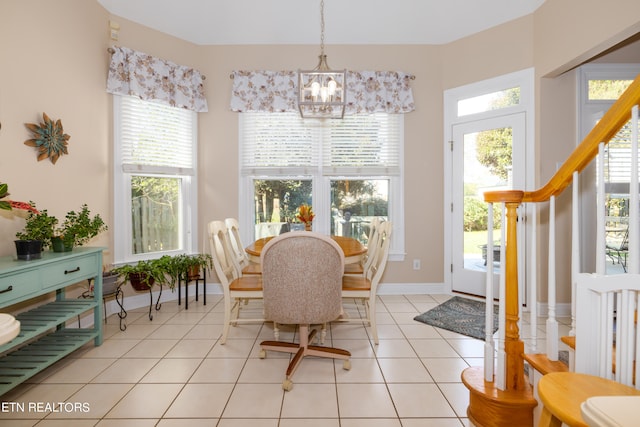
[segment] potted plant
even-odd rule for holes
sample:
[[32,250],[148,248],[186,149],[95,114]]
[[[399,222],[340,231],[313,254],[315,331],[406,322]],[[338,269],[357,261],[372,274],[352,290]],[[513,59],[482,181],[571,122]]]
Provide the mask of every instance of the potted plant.
[[120,275],[121,283],[129,281],[134,289],[138,291],[142,291],[149,290],[155,282],[164,280],[164,272],[155,265],[153,260],[141,260],[134,264],[127,264],[114,268],[112,271]]
[[52,238],[53,250],[59,252],[71,250],[75,246],[81,246],[88,241],[102,232],[106,231],[108,228],[98,213],[93,218],[87,205],[83,204],[81,210],[77,212],[72,210],[67,213],[64,220],[60,226],[55,229],[55,233]]
[[209,269],[213,268],[213,260],[210,254],[183,254],[173,257],[173,265],[172,274],[175,275],[175,279],[183,278],[188,281],[200,277],[200,272],[204,269]]
[[51,240],[57,220],[54,216],[49,215],[46,209],[39,211],[35,208],[35,202],[29,202],[30,209],[26,219],[26,223],[23,231],[17,232],[15,242],[18,259],[25,260],[36,259],[41,257],[42,249],[51,245]]

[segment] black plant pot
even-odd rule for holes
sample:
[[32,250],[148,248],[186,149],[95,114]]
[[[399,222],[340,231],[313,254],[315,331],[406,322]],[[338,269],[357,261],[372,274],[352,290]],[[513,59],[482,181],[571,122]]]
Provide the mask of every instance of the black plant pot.
[[41,258],[43,241],[39,240],[16,240],[14,241],[16,248],[17,258],[20,260],[30,260],[37,259]]

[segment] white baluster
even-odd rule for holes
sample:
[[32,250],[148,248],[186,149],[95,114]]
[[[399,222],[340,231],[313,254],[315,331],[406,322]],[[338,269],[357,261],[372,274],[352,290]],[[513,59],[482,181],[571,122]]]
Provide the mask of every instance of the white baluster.
[[556,318],[556,294],[555,241],[555,196],[551,196],[549,207],[549,224],[548,277],[548,315],[546,323],[546,342],[547,358],[552,361],[558,361],[558,324]]
[[530,296],[528,301],[528,305],[530,310],[530,323],[531,345],[531,352],[533,353],[537,352],[537,280],[537,204],[533,202],[531,212],[531,236],[530,251],[527,252],[530,254],[530,263],[531,267],[530,272],[530,284],[529,288],[530,292]]
[[493,237],[494,226],[493,221],[493,203],[488,203],[487,242],[487,267],[486,271],[485,328],[484,361],[484,368],[485,380],[489,382],[493,382],[494,370],[494,351],[493,328],[494,319],[493,306],[493,288],[494,282],[493,254],[494,252]]
[[580,272],[581,257],[580,254],[580,218],[579,211],[580,207],[579,186],[579,172],[573,172],[572,197],[572,246],[571,269],[571,324],[570,335],[575,337],[575,319],[576,307],[575,303],[576,289],[576,284],[577,276]]
[[639,207],[638,158],[638,107],[636,104],[632,109],[631,125],[632,129],[631,142],[631,163],[629,215],[628,269],[628,273],[637,274],[640,270],[640,266],[638,260],[640,246],[639,215]]
[[596,273],[602,275],[606,274],[606,226],[605,222],[606,206],[606,196],[604,176],[604,151],[605,143],[599,143],[599,153],[596,158],[597,164],[596,191]]

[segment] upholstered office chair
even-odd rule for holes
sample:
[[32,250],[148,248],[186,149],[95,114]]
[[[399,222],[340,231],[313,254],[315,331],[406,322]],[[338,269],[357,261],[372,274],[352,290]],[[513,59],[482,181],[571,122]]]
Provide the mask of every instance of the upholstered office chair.
[[226,218],[225,223],[229,233],[230,248],[233,256],[232,259],[234,265],[241,275],[254,274],[261,274],[261,264],[250,261],[240,237],[238,220],[234,218]]
[[265,318],[281,324],[299,324],[299,343],[287,343],[276,341],[262,341],[260,358],[266,357],[266,351],[277,351],[295,354],[286,370],[286,378],[281,386],[286,391],[290,391],[293,385],[291,378],[299,364],[305,356],[325,357],[344,360],[343,369],[350,369],[350,352],[340,349],[321,346],[310,345],[316,334],[315,328],[309,334],[309,325],[329,322],[339,317],[342,306],[341,288],[344,265],[344,256],[339,246],[329,237],[313,232],[300,231],[283,234],[271,240],[263,249],[261,255]]
[[375,344],[379,343],[375,313],[375,307],[377,295],[377,289],[387,263],[392,227],[391,222],[385,221],[380,224],[377,230],[378,236],[373,254],[370,255],[371,259],[368,267],[365,271],[364,275],[344,275],[342,281],[342,294],[344,298],[353,298],[363,300],[365,311],[365,317],[352,318],[343,316],[339,320],[342,322],[362,322],[370,325],[373,338]]
[[225,344],[229,331],[230,326],[239,323],[248,323],[263,322],[265,318],[239,318],[240,301],[251,299],[261,299],[263,295],[261,275],[253,275],[239,276],[232,260],[233,255],[230,247],[227,227],[223,221],[212,221],[208,225],[210,247],[215,271],[222,286],[224,298],[224,323],[221,344]]

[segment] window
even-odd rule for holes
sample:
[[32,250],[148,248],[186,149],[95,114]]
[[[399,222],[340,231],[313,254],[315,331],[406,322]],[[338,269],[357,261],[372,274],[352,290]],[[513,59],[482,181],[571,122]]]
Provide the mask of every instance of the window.
[[370,219],[375,216],[394,222],[394,234],[390,255],[395,260],[403,252],[404,240],[402,203],[403,199],[402,176],[403,115],[382,113],[348,116],[341,120],[302,120],[297,113],[240,113],[240,157],[241,191],[239,218],[242,224],[243,238],[248,241],[302,227],[295,219],[297,208],[303,203],[311,204],[316,215],[313,225],[314,230],[322,233],[353,236],[366,244]]
[[116,262],[128,262],[156,257],[166,254],[192,252],[196,249],[193,240],[197,209],[196,202],[195,157],[197,116],[194,112],[128,96],[114,96],[115,145],[114,156],[115,258]]

